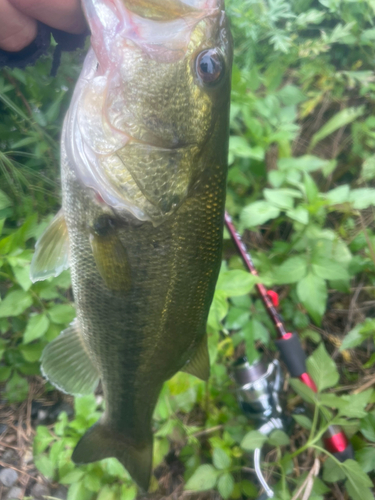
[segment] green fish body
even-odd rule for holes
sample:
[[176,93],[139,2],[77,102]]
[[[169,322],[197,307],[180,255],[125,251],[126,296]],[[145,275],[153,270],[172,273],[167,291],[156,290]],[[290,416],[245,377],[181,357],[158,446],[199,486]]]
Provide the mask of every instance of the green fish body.
[[55,386],[68,393],[83,394],[92,392],[101,379],[106,404],[103,416],[80,440],[71,458],[77,463],[88,463],[108,457],[117,457],[141,487],[148,489],[152,464],[152,416],[162,384],[181,369],[206,380],[209,375],[206,323],[220,266],[227,163],[228,121],[230,91],[231,39],[222,4],[219,0],[182,2],[170,0],[163,6],[161,0],[142,0],[133,13],[132,0],[85,0],[86,15],[92,31],[92,44],[65,122],[62,140],[62,177],[63,207],[37,245],[32,267],[33,281],[53,275],[70,266],[77,318],[61,335],[46,347],[42,357],[42,371]]

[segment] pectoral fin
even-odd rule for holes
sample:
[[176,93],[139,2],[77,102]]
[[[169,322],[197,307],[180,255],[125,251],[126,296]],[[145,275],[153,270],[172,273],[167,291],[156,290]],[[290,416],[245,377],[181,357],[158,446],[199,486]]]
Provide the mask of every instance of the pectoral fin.
[[118,236],[117,231],[111,218],[106,216],[103,216],[96,221],[90,235],[90,241],[95,261],[97,268],[107,287],[111,290],[121,292],[128,292],[131,286],[131,272],[126,251],[121,241]]
[[208,380],[210,373],[210,368],[209,355],[207,343],[207,335],[205,335],[202,340],[192,357],[181,370],[185,372],[195,376],[200,379],[204,381]]
[[84,395],[93,393],[99,381],[99,373],[88,353],[78,327],[77,319],[55,339],[45,347],[41,359],[41,370],[44,376],[56,387],[63,392],[74,395]]
[[31,263],[30,276],[32,282],[40,281],[50,277],[56,277],[64,270],[69,269],[69,245],[68,232],[62,208],[57,214],[36,243],[35,252]]

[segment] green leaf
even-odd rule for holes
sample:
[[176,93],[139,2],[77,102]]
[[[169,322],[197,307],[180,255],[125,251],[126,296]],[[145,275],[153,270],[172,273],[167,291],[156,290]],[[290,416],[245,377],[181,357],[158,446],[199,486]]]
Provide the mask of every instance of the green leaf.
[[213,462],[214,466],[218,469],[226,469],[230,467],[231,463],[231,459],[228,455],[223,449],[219,448],[215,448],[213,452]]
[[273,270],[272,275],[273,280],[275,284],[286,284],[295,283],[299,281],[306,275],[307,269],[307,263],[305,258],[300,256],[295,256],[297,257],[292,257],[286,260],[279,266]]
[[366,407],[369,402],[373,392],[372,388],[358,394],[354,394],[346,395],[341,396],[341,400],[343,401],[343,405],[339,407],[339,416],[343,416],[349,418],[362,418],[367,416]]
[[51,309],[49,309],[48,313],[52,322],[58,324],[66,324],[72,322],[75,317],[76,312],[73,306],[68,304],[61,304],[53,306]]
[[373,500],[374,496],[370,489],[374,485],[366,473],[362,470],[360,466],[355,460],[349,459],[344,462],[343,466],[347,479],[345,485],[347,490],[349,494],[353,500]]
[[33,301],[32,296],[28,293],[22,290],[16,290],[8,293],[5,298],[0,304],[0,318],[4,317],[8,317],[17,316],[21,314],[28,308],[32,305]]
[[248,432],[242,440],[240,447],[246,451],[252,451],[256,449],[257,448],[261,448],[264,443],[267,439],[267,437],[258,431],[253,430],[253,431]]
[[311,375],[317,386],[318,391],[320,392],[327,388],[335,386],[339,380],[339,374],[335,363],[329,355],[325,348],[323,341],[308,359],[306,363],[309,374]]
[[218,281],[215,289],[222,291],[227,297],[239,296],[247,294],[251,291],[254,285],[258,280],[257,278],[248,272],[241,270],[231,270],[220,273]]
[[364,337],[361,334],[362,324],[357,324],[353,329],[349,331],[349,333],[345,336],[339,349],[341,351],[353,348],[359,345],[364,341]]
[[365,106],[356,107],[346,108],[339,112],[335,115],[327,122],[323,125],[319,131],[313,135],[310,145],[310,149],[314,148],[317,143],[324,139],[337,130],[351,123],[355,120],[360,116],[364,114],[365,110]]
[[311,389],[298,379],[293,378],[291,379],[290,380],[290,384],[296,393],[305,401],[309,403],[314,403],[316,398],[314,393]]
[[46,449],[53,440],[54,439],[50,433],[47,427],[43,426],[38,426],[36,430],[36,434],[34,438],[33,447],[33,452],[35,456],[40,454],[41,453],[46,450]]
[[20,352],[21,352],[24,359],[29,362],[33,363],[40,360],[41,355],[43,350],[43,346],[40,342],[35,344],[27,345],[21,345],[20,348]]
[[345,280],[349,279],[349,275],[346,269],[341,265],[335,261],[328,259],[324,259],[322,256],[318,256],[312,260],[312,268],[315,275],[326,280]]
[[326,309],[327,295],[327,289],[325,281],[311,273],[310,273],[300,281],[297,286],[297,295],[305,308],[315,322],[320,325],[322,317]]
[[12,205],[12,203],[9,197],[1,190],[0,191],[0,210],[2,210]]
[[221,330],[221,321],[224,319],[228,312],[229,306],[228,301],[225,294],[222,291],[218,290],[215,293],[210,309],[207,324],[216,330]]
[[285,446],[289,444],[290,444],[290,440],[287,434],[281,430],[274,430],[270,435],[268,439],[268,443],[271,445],[276,446]]
[[47,330],[49,326],[50,322],[45,313],[41,313],[43,314],[38,314],[30,317],[26,329],[24,333],[24,343],[26,344],[31,342],[43,336]]
[[247,228],[254,227],[263,224],[269,220],[278,217],[280,213],[280,209],[265,201],[257,201],[247,206],[242,212],[240,218],[243,225]]
[[77,416],[81,416],[85,418],[89,418],[95,411],[97,406],[96,403],[95,396],[92,394],[86,396],[76,397],[74,401],[74,405],[75,411]]
[[311,176],[307,173],[305,173],[304,176],[304,186],[307,199],[310,203],[315,203],[318,197],[319,191],[317,186],[315,182]]
[[97,500],[118,500],[118,498],[116,494],[116,491],[108,485],[105,485],[101,490],[97,498]]
[[42,455],[34,459],[34,463],[38,470],[40,471],[42,475],[49,479],[53,479],[54,475],[54,468],[52,462],[49,458],[49,457],[45,455]]
[[370,413],[361,421],[361,425],[360,429],[362,433],[366,439],[372,442],[375,442],[375,415],[372,413]]
[[84,480],[84,484],[87,489],[93,492],[98,492],[100,489],[102,485],[101,478],[93,472],[85,475]]
[[119,500],[135,500],[137,496],[137,487],[134,485],[129,486],[123,485],[121,487],[121,495]]
[[85,488],[83,480],[78,482],[74,483],[69,487],[67,500],[88,500],[92,497],[92,493],[88,490]]
[[213,466],[208,464],[200,465],[190,478],[185,485],[185,490],[200,491],[205,491],[214,488],[216,484],[217,480],[218,472]]
[[83,478],[84,474],[83,470],[77,469],[73,469],[73,470],[69,472],[61,477],[60,476],[59,483],[62,484],[71,484],[75,483],[79,481]]
[[12,377],[9,380],[6,385],[6,392],[5,396],[9,403],[13,403],[20,402],[26,399],[29,391],[29,386],[27,380],[19,375],[17,372],[14,372]]
[[288,190],[284,189],[264,189],[263,191],[265,199],[270,203],[275,206],[279,208],[288,210],[293,208],[294,202],[293,198],[288,192]]
[[304,415],[295,415],[293,414],[292,416],[295,421],[302,427],[309,430],[312,428],[312,423],[311,419]]
[[350,186],[347,184],[345,184],[331,190],[327,193],[326,193],[325,197],[331,205],[335,205],[339,204],[348,203],[349,201]]
[[282,158],[278,160],[278,166],[282,171],[287,170],[298,170],[302,172],[310,172],[322,169],[330,163],[329,161],[312,155],[303,155],[303,156],[291,158]]
[[345,479],[346,475],[342,465],[339,465],[336,461],[329,457],[324,463],[323,472],[323,480],[329,483],[333,483]]
[[373,447],[366,447],[356,452],[356,459],[360,465],[361,469],[365,472],[367,473],[372,471],[375,470],[375,448]]
[[218,485],[218,490],[222,498],[226,500],[230,497],[233,491],[235,483],[233,476],[229,473],[225,473],[219,478]]
[[300,206],[296,208],[288,210],[286,213],[287,216],[292,219],[302,224],[307,225],[309,221],[309,214],[308,210]]
[[353,203],[353,207],[356,209],[361,210],[365,209],[375,204],[375,188],[361,188],[355,189],[350,191],[349,201]]
[[260,161],[264,160],[265,152],[263,148],[259,147],[251,147],[247,141],[244,137],[236,136],[230,136],[229,145],[229,150],[230,154],[242,158],[249,158]]

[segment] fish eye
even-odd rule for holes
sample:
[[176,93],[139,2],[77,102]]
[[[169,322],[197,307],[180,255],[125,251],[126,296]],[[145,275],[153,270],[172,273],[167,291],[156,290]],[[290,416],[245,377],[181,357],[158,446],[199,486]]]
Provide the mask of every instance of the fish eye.
[[109,234],[114,228],[115,227],[115,223],[114,219],[110,216],[106,214],[103,214],[97,218],[93,225],[92,229],[95,234],[99,236],[105,236]]
[[196,72],[199,78],[204,84],[211,85],[217,83],[222,77],[224,73],[224,63],[223,56],[215,49],[209,49],[202,52],[197,56],[196,61]]

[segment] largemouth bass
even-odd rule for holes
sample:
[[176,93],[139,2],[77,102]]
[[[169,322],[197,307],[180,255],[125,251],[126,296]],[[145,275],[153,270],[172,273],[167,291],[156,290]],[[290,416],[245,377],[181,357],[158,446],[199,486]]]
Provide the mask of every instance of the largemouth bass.
[[56,275],[70,266],[77,318],[62,334],[45,348],[42,357],[42,373],[58,388],[70,394],[92,393],[101,379],[105,401],[105,412],[97,424],[87,431],[74,450],[72,458],[76,463],[84,464],[115,456],[143,489],[148,489],[152,464],[152,415],[163,383],[181,369],[206,381],[209,375],[206,323],[220,266],[227,162],[231,62],[231,38],[222,0],[83,0],[85,13],[92,32],[91,45],[65,121],[62,138],[61,163],[63,207],[37,244],[31,271],[33,281]]

